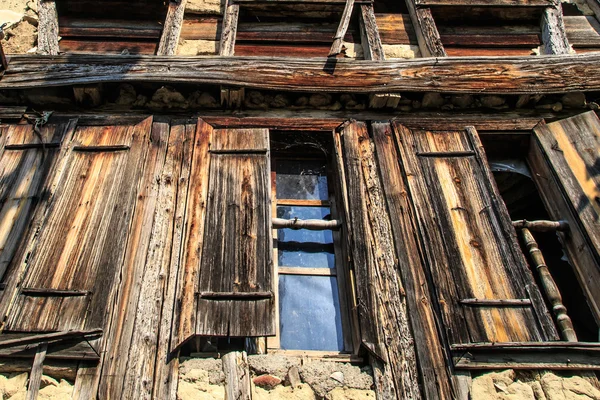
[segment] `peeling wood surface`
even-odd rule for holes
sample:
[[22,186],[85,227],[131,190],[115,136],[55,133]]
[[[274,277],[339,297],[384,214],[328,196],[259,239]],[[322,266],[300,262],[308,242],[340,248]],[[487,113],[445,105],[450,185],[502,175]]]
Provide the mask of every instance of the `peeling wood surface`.
[[38,25],[38,39],[37,44],[39,54],[56,55],[59,53],[59,30],[58,17],[55,0],[38,0],[38,16],[39,20]]
[[[529,298],[526,288],[537,291],[531,274],[519,246],[507,211],[500,199],[485,160],[477,134],[474,130],[435,132],[410,130],[399,124],[393,125],[402,141],[399,145],[411,196],[419,223],[419,231],[427,245],[425,250],[435,287],[434,291],[443,317],[446,333],[451,343],[531,341],[555,339],[558,335],[551,325],[546,329],[538,328],[538,314],[532,308],[478,307],[467,307],[460,304],[460,300],[469,298],[490,299],[518,299]],[[471,156],[453,157],[446,153],[472,151]],[[418,157],[417,153],[442,153],[439,157]],[[541,303],[537,308],[546,309]]]
[[309,91],[326,90],[334,92],[386,92],[431,90],[457,93],[474,92],[522,94],[527,93],[561,93],[571,91],[600,90],[600,72],[597,67],[600,62],[600,54],[590,53],[579,55],[528,57],[483,58],[419,59],[399,62],[395,61],[376,62],[337,60],[333,74],[324,69],[325,60],[266,59],[260,60],[249,58],[212,58],[208,57],[174,58],[131,56],[21,56],[12,57],[8,69],[0,81],[0,88],[28,88],[104,82],[144,82],[159,81],[165,83],[181,82],[203,84],[218,84],[288,91],[302,90]]
[[379,33],[377,23],[372,5],[360,5],[359,23],[361,40],[363,51],[363,56],[365,60],[370,60],[377,61],[385,59],[384,52]]
[[562,7],[559,5],[556,7],[549,7],[544,10],[541,21],[541,34],[544,54],[569,54],[570,48],[563,19]]

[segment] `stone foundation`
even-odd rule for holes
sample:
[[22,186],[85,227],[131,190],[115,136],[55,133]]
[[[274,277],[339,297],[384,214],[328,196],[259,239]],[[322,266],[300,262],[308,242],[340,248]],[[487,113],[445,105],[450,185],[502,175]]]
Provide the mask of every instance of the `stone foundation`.
[[[25,400],[27,395],[28,372],[17,372],[15,373],[6,373],[0,374],[0,399],[5,400]],[[40,386],[38,400],[60,400],[71,399],[73,391],[73,383],[63,379],[58,380],[43,374]]]
[[[375,400],[375,394],[373,390],[373,379],[370,367],[361,367],[345,363],[314,360],[303,360],[299,358],[280,355],[256,355],[247,357],[252,379],[253,399],[258,400],[276,399],[305,400],[321,399],[336,400],[348,399],[353,400]],[[223,399],[225,394],[225,383],[221,360],[210,358],[203,359],[197,358],[182,358],[179,371],[178,399],[183,400],[199,399],[204,400]]]

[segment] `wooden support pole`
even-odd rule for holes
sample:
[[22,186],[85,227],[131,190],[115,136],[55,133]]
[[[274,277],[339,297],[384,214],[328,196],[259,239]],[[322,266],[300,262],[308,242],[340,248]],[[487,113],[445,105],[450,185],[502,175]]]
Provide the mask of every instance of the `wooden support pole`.
[[4,33],[0,30],[0,71],[4,71],[8,68],[8,64],[5,53],[4,52],[1,41],[4,37]]
[[527,248],[532,261],[537,271],[542,284],[542,288],[553,309],[561,336],[565,340],[571,342],[577,342],[578,340],[570,318],[567,313],[567,309],[562,302],[562,297],[558,288],[545,262],[545,260],[538,245],[528,228],[521,228],[522,237]]
[[522,220],[518,220],[512,222],[514,229],[521,229],[526,228],[531,231],[542,232],[552,232],[559,231],[564,232],[569,230],[569,226],[568,222],[563,220],[559,221],[547,221],[543,220],[533,221]]
[[543,53],[547,55],[556,54],[570,54],[570,46],[567,37],[563,17],[562,6],[560,4],[555,7],[549,7],[544,9],[541,20],[541,26],[543,49]]
[[347,32],[350,21],[353,11],[354,4],[354,0],[346,0],[346,4],[341,18],[340,23],[336,32],[332,46],[328,55],[329,57],[336,56],[342,52],[343,40]]
[[360,29],[361,43],[365,60],[380,61],[385,59],[382,42],[379,33],[374,12],[373,5],[369,4],[360,5],[359,25]]
[[251,393],[250,374],[246,352],[231,352],[226,354],[222,358],[222,366],[225,377],[225,400],[251,400]]
[[34,358],[33,365],[29,378],[26,400],[36,400],[38,396],[40,387],[41,380],[43,372],[43,366],[46,355],[48,345],[47,342],[43,342],[38,345],[36,354]]
[[172,0],[170,0],[168,9],[157,53],[157,55],[175,55],[176,53],[182,27],[185,9],[187,0],[181,0],[177,2]]
[[418,8],[415,0],[407,0],[406,2],[412,24],[414,28],[422,57],[446,57],[447,55],[445,51],[438,31],[429,8]]
[[340,221],[336,220],[317,220],[313,219],[307,220],[293,219],[289,219],[273,218],[272,221],[273,229],[283,229],[287,228],[294,229],[303,229],[319,231],[322,230],[339,230],[341,226]]
[[219,50],[219,56],[234,56],[234,51],[239,15],[239,5],[228,2],[223,19],[222,26]]
[[38,16],[39,20],[38,27],[38,53],[45,55],[57,55],[59,52],[59,45],[58,41],[59,35],[59,31],[58,16],[55,1],[51,0],[39,0],[38,11]]

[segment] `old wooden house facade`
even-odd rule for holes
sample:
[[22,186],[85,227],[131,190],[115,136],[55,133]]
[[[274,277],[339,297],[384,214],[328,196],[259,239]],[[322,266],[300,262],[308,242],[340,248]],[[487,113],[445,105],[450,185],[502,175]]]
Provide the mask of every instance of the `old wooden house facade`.
[[67,387],[61,398],[87,399],[342,398],[415,399],[599,399],[600,339],[600,6],[599,0],[299,0],[153,1],[137,0],[40,0],[37,53],[3,54],[0,80],[0,352],[0,380],[24,375],[20,398],[46,398],[48,387]]

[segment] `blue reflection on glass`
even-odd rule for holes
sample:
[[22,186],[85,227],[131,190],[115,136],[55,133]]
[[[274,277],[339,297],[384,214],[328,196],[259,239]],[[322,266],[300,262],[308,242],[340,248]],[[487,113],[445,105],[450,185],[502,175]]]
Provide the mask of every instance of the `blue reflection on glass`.
[[276,196],[280,199],[309,199],[326,200],[329,198],[325,163],[320,161],[277,160],[276,191]]
[[280,322],[280,345],[282,349],[340,351],[344,350],[339,299],[336,277],[323,276],[279,275]]
[[[334,268],[334,252],[332,232],[328,230],[320,231],[312,231],[304,229],[297,230],[289,229],[280,229],[278,232],[278,262],[279,266],[322,268]],[[300,219],[330,219],[330,209],[326,207],[292,206],[277,206],[277,217],[287,219],[299,218]]]

